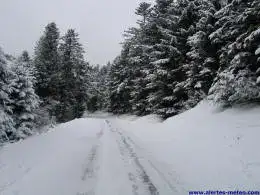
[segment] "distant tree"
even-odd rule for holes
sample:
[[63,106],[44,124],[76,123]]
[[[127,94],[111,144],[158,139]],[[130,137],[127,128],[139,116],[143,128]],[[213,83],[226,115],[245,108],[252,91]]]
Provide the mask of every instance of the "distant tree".
[[23,51],[21,55],[18,59],[23,62],[27,62],[27,63],[31,62],[31,59],[29,54],[28,51]]
[[24,50],[26,51],[23,51],[21,55],[20,55],[16,61],[17,61],[21,64],[23,65],[24,69],[26,69],[26,70],[32,77],[34,86],[35,88],[36,80],[36,70],[34,66],[33,61],[30,56],[28,52],[29,51]]
[[109,102],[109,92],[108,88],[109,82],[109,73],[111,68],[111,64],[109,61],[106,65],[100,68],[98,77],[96,78],[99,78],[98,84],[99,92],[99,106],[98,104],[99,110],[107,111],[108,106]]

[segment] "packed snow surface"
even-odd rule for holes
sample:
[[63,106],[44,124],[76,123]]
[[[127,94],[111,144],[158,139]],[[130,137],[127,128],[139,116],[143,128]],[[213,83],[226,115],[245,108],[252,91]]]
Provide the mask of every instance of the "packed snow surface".
[[235,108],[223,111],[213,108],[206,101],[195,108],[161,123],[154,115],[140,118],[134,117],[113,117],[109,115],[103,115],[99,119],[97,114],[90,118],[80,119],[60,125],[48,133],[35,136],[14,144],[8,144],[0,149],[0,195],[7,195],[118,195],[157,195],[188,194],[189,190],[259,190],[260,182],[260,155],[259,151],[260,123],[260,107]]

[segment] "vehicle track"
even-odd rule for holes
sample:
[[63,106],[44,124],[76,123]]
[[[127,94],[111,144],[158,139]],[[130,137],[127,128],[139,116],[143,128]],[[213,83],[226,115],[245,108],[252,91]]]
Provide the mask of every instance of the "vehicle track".
[[92,146],[92,147],[86,161],[87,161],[86,165],[85,165],[83,173],[81,179],[85,184],[86,182],[86,189],[82,192],[78,192],[77,195],[95,195],[96,193],[95,194],[96,189],[95,188],[97,183],[98,177],[98,173],[100,169],[99,158],[100,147],[101,147],[99,140],[103,136],[104,130],[102,129],[101,131],[96,134],[97,141],[98,143]]
[[[165,180],[165,176],[160,172],[158,174],[158,168],[153,165],[149,159],[141,158],[138,155],[137,148],[133,140],[125,133],[121,130],[113,126],[110,121],[106,120],[108,126],[111,133],[113,134],[118,145],[119,150],[127,172],[128,172],[128,178],[132,184],[132,191],[134,195],[156,195],[165,194],[165,191],[161,193],[161,189],[167,188],[167,194],[174,194],[175,190],[169,182]],[[153,177],[148,173],[147,168],[151,170],[156,173],[156,177],[159,177],[160,183],[155,183]],[[163,187],[162,185],[163,182]]]

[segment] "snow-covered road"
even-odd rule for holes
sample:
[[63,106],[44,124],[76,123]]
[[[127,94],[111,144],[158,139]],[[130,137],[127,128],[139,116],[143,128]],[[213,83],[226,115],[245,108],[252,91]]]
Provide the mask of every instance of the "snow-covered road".
[[143,195],[181,195],[188,194],[192,190],[227,190],[231,191],[238,190],[259,190],[260,182],[260,155],[258,151],[260,144],[259,140],[260,132],[260,107],[244,108],[235,108],[223,111],[216,109],[206,102],[202,103],[193,109],[162,122],[152,115],[144,117],[123,116],[93,115],[83,119],[79,119],[60,125],[47,133],[31,137],[23,141],[7,145],[0,149],[0,195]]
[[74,121],[61,125],[51,132],[41,135],[32,137],[24,141],[14,144],[8,145],[0,151],[0,194],[3,195],[92,195],[142,195],[175,194],[174,182],[171,178],[171,173],[163,168],[158,161],[147,155],[139,141],[134,140],[130,133],[125,131],[116,125],[116,120],[98,119],[79,119]]

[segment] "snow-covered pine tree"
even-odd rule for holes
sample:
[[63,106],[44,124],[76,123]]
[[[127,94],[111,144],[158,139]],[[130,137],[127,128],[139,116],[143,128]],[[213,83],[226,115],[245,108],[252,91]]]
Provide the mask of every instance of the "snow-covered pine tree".
[[259,54],[258,50],[260,43],[260,30],[258,22],[260,19],[260,4],[258,0],[243,1],[237,0],[233,0],[219,11],[215,14],[219,18],[217,23],[218,29],[210,35],[211,40],[215,43],[219,45],[219,52],[220,66],[219,73],[210,91],[210,99],[214,99],[214,102],[222,104],[224,106],[230,106],[234,104],[255,101],[259,101],[260,97],[260,89],[258,80],[260,67],[259,60]]
[[88,67],[90,68],[88,76],[88,85],[87,94],[88,98],[87,105],[87,111],[92,112],[94,112],[98,110],[107,111],[109,98],[108,84],[109,80],[108,74],[109,74],[110,67],[110,63],[106,64],[108,65],[103,66],[95,65],[97,66]]
[[38,42],[35,51],[34,65],[36,70],[36,81],[37,79],[36,87],[36,91],[39,96],[44,99],[48,105],[48,101],[52,101],[53,99],[57,100],[59,95],[58,96],[59,82],[59,69],[60,71],[59,62],[59,55],[58,51],[59,41],[59,31],[55,23],[52,22],[45,27],[45,30],[43,35]]
[[[145,38],[144,33],[143,35],[142,29],[137,29],[134,31],[132,31],[132,35],[131,42],[131,47],[129,48],[128,59],[127,69],[128,71],[127,84],[128,82],[128,88],[130,91],[130,97],[129,101],[131,104],[131,109],[134,114],[138,115],[142,115],[146,113],[146,98],[148,95],[147,91],[148,92],[145,88],[146,87],[145,76],[148,71],[147,69],[147,65],[149,64],[148,60],[148,56],[145,56],[145,52],[144,48],[147,44],[144,44]],[[143,37],[143,39],[140,38]]]
[[[137,21],[137,27],[133,27],[128,29],[125,33],[125,40],[123,44],[123,49],[120,56],[117,58],[111,68],[110,74],[111,80],[110,85],[111,83],[110,109],[113,108],[113,104],[115,105],[116,113],[122,113],[131,112],[138,115],[142,115],[146,114],[151,113],[151,109],[149,108],[147,98],[151,89],[147,87],[150,82],[149,75],[153,70],[149,60],[149,55],[154,44],[159,41],[157,36],[158,30],[155,23],[150,23],[151,17],[151,13],[153,9],[149,3],[142,2],[136,10],[136,13],[141,19]],[[118,101],[121,101],[119,104]]]
[[[138,21],[139,26],[128,30],[121,55],[116,59],[111,68],[110,75],[110,101],[109,110],[115,113],[123,113],[130,112],[140,115],[150,113],[156,113],[166,118],[193,107],[211,92],[215,102],[224,102],[229,104],[253,100],[258,101],[259,97],[260,72],[259,65],[259,26],[256,21],[259,21],[259,1],[223,0],[219,1],[213,0],[157,0],[151,10],[148,4],[142,3],[135,12],[143,18]],[[217,78],[213,81],[217,73]]]
[[19,61],[23,62],[25,67],[28,68],[28,69],[32,67],[32,61],[30,56],[28,52],[29,51],[24,50],[26,51],[23,51],[22,53],[18,58]]
[[101,78],[99,74],[99,69],[100,69],[99,65],[95,66],[91,66],[89,67],[88,84],[87,94],[88,98],[87,103],[87,111],[91,112],[95,112],[95,111],[99,110],[99,105],[101,102],[100,95],[101,97],[100,91],[100,87],[99,83]]
[[[76,81],[76,104],[74,107],[74,112],[75,118],[79,118],[83,116],[84,113],[87,108],[87,101],[88,99],[87,92],[89,85],[90,81],[89,80],[90,77],[89,73],[89,63],[88,63],[84,61],[84,56],[82,55],[82,58],[79,58],[78,64],[76,68],[76,72],[77,76]],[[84,52],[83,47],[79,47],[81,51],[83,55]]]
[[180,63],[183,58],[183,53],[179,50],[180,46],[180,36],[178,33],[178,19],[179,17],[178,12],[181,13],[176,6],[176,2],[169,0],[165,1],[161,0],[157,0],[154,9],[153,15],[153,19],[151,22],[155,24],[157,29],[157,35],[156,40],[158,41],[154,44],[152,49],[149,55],[150,63],[153,68],[153,72],[148,75],[151,83],[148,86],[151,92],[148,98],[148,101],[152,108],[152,112],[160,115],[165,118],[176,114],[180,111],[181,107],[181,102],[187,98],[183,91],[182,87],[179,87],[177,84],[184,80],[184,73],[180,67]]
[[138,22],[141,26],[146,24],[147,19],[149,16],[152,10],[151,8],[151,4],[146,2],[141,2],[139,5],[138,9],[137,7],[135,14],[136,12],[136,15],[142,16],[142,20],[138,21]]
[[[141,3],[136,12],[143,19],[138,21],[139,26],[135,28],[130,28],[127,32],[127,36],[124,45],[124,49],[121,56],[117,60],[117,64],[118,74],[124,75],[122,80],[117,83],[115,89],[120,89],[121,93],[130,93],[130,99],[128,100],[132,107],[130,111],[137,115],[141,115],[151,113],[156,113],[164,117],[169,117],[187,109],[185,105],[189,99],[188,95],[189,91],[187,84],[188,71],[192,68],[183,66],[187,63],[186,54],[191,46],[187,44],[188,37],[196,33],[193,27],[196,22],[201,24],[200,29],[202,29],[203,22],[207,25],[210,19],[206,18],[206,12],[210,10],[207,5],[203,6],[198,5],[201,2],[197,2],[197,14],[192,15],[193,2],[185,1],[158,0],[153,8],[149,8],[149,4]],[[119,98],[115,98],[119,96],[118,90],[111,90],[117,92],[117,96],[114,95],[114,101],[117,102]],[[204,15],[200,13],[201,7],[209,9],[204,9]],[[194,94],[195,88],[190,89]],[[208,65],[211,62],[207,61]]]
[[28,52],[29,51],[24,50],[20,56],[19,55],[17,60],[21,63],[22,63],[25,68],[29,73],[32,77],[34,85],[35,88],[36,86],[35,87],[36,83],[36,71],[35,67],[33,63],[33,61]]
[[34,88],[34,83],[35,79],[31,67],[31,63],[30,59],[28,55],[24,55],[24,53],[12,64],[12,69],[14,73],[12,80],[11,86],[13,90],[11,96],[12,104],[11,102],[12,108],[12,113],[15,123],[16,131],[11,135],[10,139],[17,140],[22,139],[28,136],[33,134],[33,130],[35,127],[35,122],[36,116],[35,111],[39,106],[39,98],[36,94]]
[[185,70],[186,74],[186,79],[183,83],[184,88],[188,95],[188,100],[184,103],[184,107],[187,109],[194,107],[198,103],[204,98],[206,97],[211,86],[217,70],[218,70],[218,61],[216,53],[216,49],[214,45],[212,45],[208,37],[212,33],[214,29],[214,25],[215,21],[214,14],[217,8],[210,0],[195,0],[189,2],[186,8],[185,7],[181,17],[180,26],[187,32],[186,36],[187,44],[187,48],[191,48],[186,52],[186,59],[183,65],[182,65]]
[[136,10],[136,14],[142,18],[137,21],[138,27],[134,28],[130,28],[126,33],[126,42],[130,45],[129,49],[128,60],[129,64],[128,65],[129,73],[130,93],[131,97],[130,102],[132,106],[132,112],[137,115],[143,115],[151,113],[150,108],[148,105],[147,96],[148,98],[150,90],[147,86],[150,82],[148,76],[152,71],[152,67],[150,64],[149,55],[151,51],[152,47],[156,42],[156,38],[158,38],[157,33],[158,32],[155,24],[150,22],[152,17],[151,14],[153,9],[150,4],[143,2],[139,6]]
[[111,67],[109,74],[109,100],[108,111],[113,113],[115,114],[119,114],[130,113],[132,107],[130,103],[130,94],[131,92],[129,86],[129,77],[128,72],[129,74],[128,65],[128,57],[127,57],[129,50],[129,45],[125,44],[124,43],[123,48],[123,49],[120,56],[117,57],[112,64]]
[[106,111],[107,111],[109,98],[108,84],[109,80],[109,74],[111,66],[110,62],[108,62],[106,66],[101,67],[99,73],[99,85],[98,83],[99,89],[100,98],[99,103],[99,110]]
[[12,73],[9,68],[9,64],[11,63],[6,57],[6,56],[1,48],[0,49],[0,143],[3,142],[8,141],[10,137],[9,137],[14,131],[15,133],[15,127],[14,129],[15,124],[12,117],[11,118],[12,113],[12,110],[10,105],[11,103],[10,94],[12,93],[11,82],[10,78],[12,75]]
[[60,103],[57,107],[56,112],[57,119],[62,122],[74,119],[81,116],[85,110],[87,98],[87,80],[88,64],[84,60],[84,51],[82,46],[79,42],[79,35],[73,29],[69,29],[63,38],[59,50],[61,58],[61,65],[62,69],[61,74],[62,81],[60,87]]

